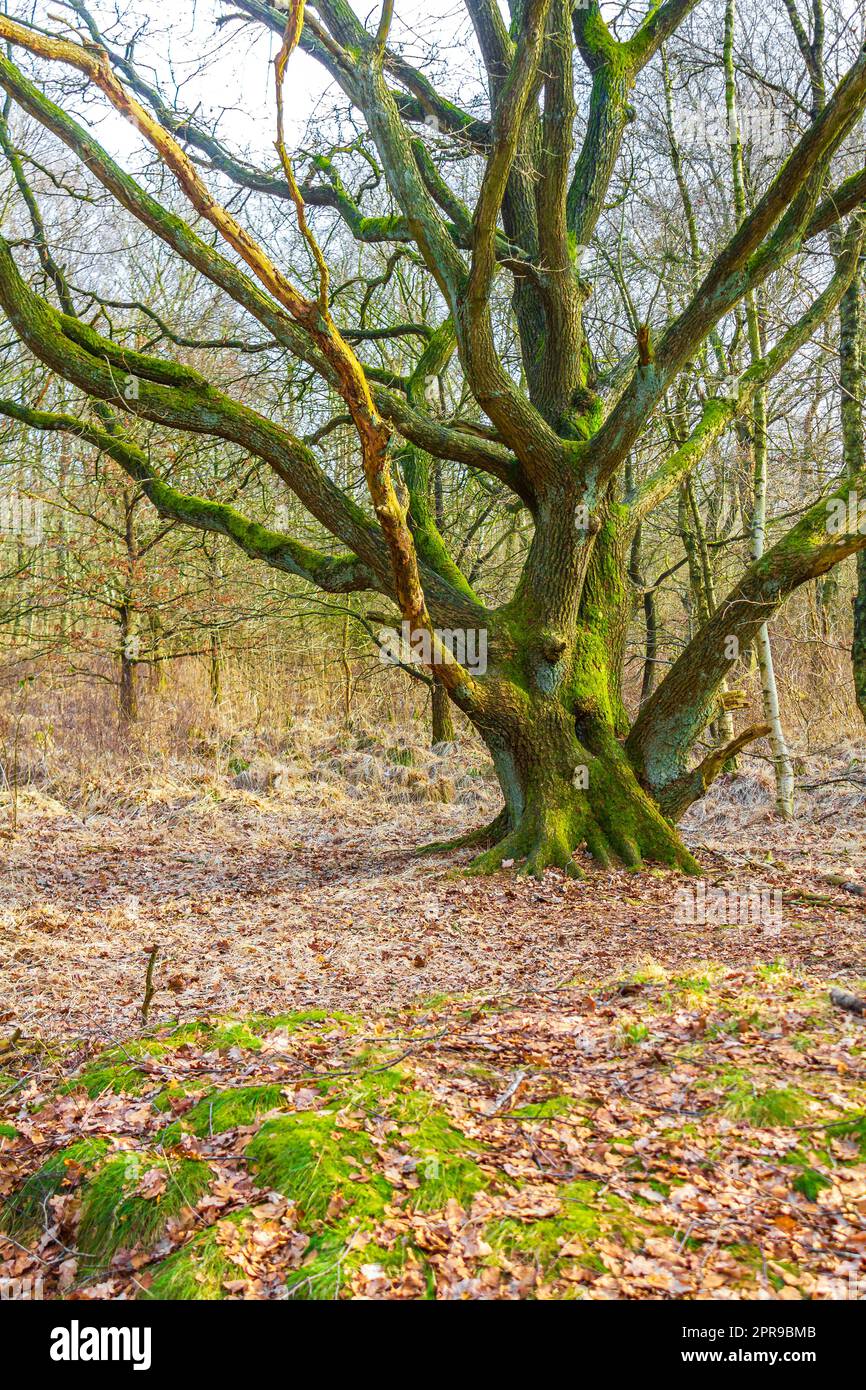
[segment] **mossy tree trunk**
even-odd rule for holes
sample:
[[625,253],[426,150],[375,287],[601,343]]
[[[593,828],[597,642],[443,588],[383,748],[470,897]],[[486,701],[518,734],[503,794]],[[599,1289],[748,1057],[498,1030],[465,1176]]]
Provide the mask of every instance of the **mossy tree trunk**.
[[435,683],[431,690],[431,741],[434,746],[452,742],[456,739],[450,704],[447,693],[440,684]]
[[601,864],[620,862],[636,869],[647,859],[692,871],[698,867],[675,830],[638,779],[621,742],[629,726],[621,695],[626,630],[636,597],[628,571],[635,520],[627,506],[605,502],[589,528],[581,526],[582,514],[560,496],[549,512],[550,524],[534,541],[546,562],[536,570],[530,560],[521,590],[507,609],[489,617],[486,633],[490,665],[469,700],[459,688],[454,696],[489,748],[505,802],[497,821],[469,839],[489,842],[472,866],[481,873],[512,865],[536,874],[551,866],[575,875],[574,849],[584,845]]
[[[840,388],[843,452],[846,470],[853,479],[861,474],[866,464],[866,449],[864,445],[863,410],[864,382],[866,375],[866,324],[864,320],[863,285],[863,265],[861,261],[856,275],[842,299],[839,312],[840,330]],[[856,556],[855,589],[853,601],[853,631],[851,653],[855,697],[862,716],[866,721],[866,549]],[[855,510],[861,526],[866,530],[866,498],[859,494]]]
[[563,670],[561,675],[541,656],[529,654],[522,680],[495,678],[487,710],[477,726],[491,753],[505,800],[504,810],[483,836],[493,843],[473,861],[472,868],[483,872],[511,866],[536,875],[552,865],[576,876],[575,849],[585,845],[596,861],[606,866],[616,861],[637,869],[648,859],[691,871],[698,867],[673,827],[639,783],[610,723],[581,706],[580,692],[588,672]]
[[121,627],[121,645],[119,662],[120,668],[118,687],[118,706],[121,720],[125,725],[134,722],[138,716],[137,663],[133,655],[135,638],[129,625],[122,618]]
[[[431,691],[431,741],[434,746],[454,742],[455,732],[451,711],[451,705],[446,691],[440,683],[434,682]],[[432,459],[432,471],[433,506],[436,529],[440,536],[444,534],[446,529],[446,517],[442,460]],[[441,378],[436,383],[441,399],[442,391]]]

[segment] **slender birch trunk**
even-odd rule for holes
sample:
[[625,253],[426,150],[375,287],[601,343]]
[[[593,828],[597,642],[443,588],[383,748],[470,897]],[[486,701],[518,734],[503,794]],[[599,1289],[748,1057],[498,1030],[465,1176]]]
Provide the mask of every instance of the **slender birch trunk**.
[[[785,820],[793,818],[794,773],[780,714],[778,693],[768,624],[763,623],[758,631],[755,643],[761,679],[764,718],[770,729],[769,738],[775,771],[777,812]],[[750,555],[755,562],[763,556],[765,545],[767,481],[767,425],[766,392],[762,387],[754,393],[752,405],[752,424],[753,505],[750,529]],[[738,225],[743,222],[747,214],[742,149],[737,116],[735,79],[733,55],[735,12],[735,0],[727,0],[724,49],[726,106],[729,128],[735,209]],[[750,291],[745,301],[750,357],[753,364],[762,356],[761,327],[756,293]]]
[[[863,298],[863,263],[840,303],[840,399],[844,463],[848,474],[854,477],[866,462],[862,417],[866,339]],[[860,551],[856,558],[856,587],[853,602],[853,631],[851,655],[856,700],[861,713],[866,721],[866,552]]]

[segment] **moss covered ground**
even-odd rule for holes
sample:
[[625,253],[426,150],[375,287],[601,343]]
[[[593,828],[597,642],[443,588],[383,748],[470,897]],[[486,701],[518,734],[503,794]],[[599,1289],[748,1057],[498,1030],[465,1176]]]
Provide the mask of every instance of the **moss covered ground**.
[[866,1043],[863,1021],[831,1007],[825,992],[783,962],[736,972],[709,961],[679,976],[648,960],[599,989],[577,979],[541,996],[431,998],[417,1008],[366,1018],[317,1010],[280,1016],[214,1017],[167,1025],[107,1048],[12,1062],[0,1116],[0,1271],[20,1275],[38,1264],[50,1297],[159,1299],[289,1298],[514,1299],[709,1297],[840,1298],[863,1267],[866,1206]]

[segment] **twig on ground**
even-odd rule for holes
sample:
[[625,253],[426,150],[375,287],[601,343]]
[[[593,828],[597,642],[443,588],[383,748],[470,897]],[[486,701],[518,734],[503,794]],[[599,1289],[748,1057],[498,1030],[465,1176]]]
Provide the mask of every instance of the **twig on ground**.
[[142,1025],[146,1025],[151,1002],[156,990],[153,984],[153,972],[159,948],[156,944],[150,947],[146,975],[144,997],[141,1012]]
[[507,1088],[493,1101],[486,1111],[487,1116],[494,1116],[513,1097],[525,1079],[527,1074],[526,1071],[517,1071]]

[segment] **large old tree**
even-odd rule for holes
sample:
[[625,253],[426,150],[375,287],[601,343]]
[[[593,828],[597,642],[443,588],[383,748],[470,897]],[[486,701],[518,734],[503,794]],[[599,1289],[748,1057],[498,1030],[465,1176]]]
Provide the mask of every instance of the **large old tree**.
[[[866,489],[866,474],[852,466],[755,560],[700,626],[630,725],[621,695],[625,639],[635,600],[634,535],[730,430],[755,431],[765,390],[834,315],[859,274],[866,178],[851,150],[866,101],[866,55],[852,39],[842,75],[825,72],[820,4],[803,20],[788,0],[773,21],[797,41],[810,94],[774,167],[742,189],[710,255],[691,236],[691,284],[681,304],[663,294],[616,355],[585,328],[594,288],[583,261],[607,209],[640,186],[640,168],[625,180],[621,163],[641,83],[700,9],[699,0],[664,0],[633,20],[628,6],[513,0],[509,20],[496,0],[465,0],[483,79],[483,102],[467,102],[440,62],[412,62],[396,39],[392,0],[365,21],[343,0],[270,4],[262,0],[227,0],[219,15],[224,41],[252,25],[273,33],[276,158],[258,168],[206,121],[165,96],[166,87],[79,0],[34,18],[29,4],[0,21],[0,83],[7,97],[2,147],[33,225],[35,257],[0,239],[0,302],[19,342],[69,388],[74,408],[45,410],[43,400],[2,399],[0,411],[31,429],[67,432],[108,455],[134,478],[162,516],[229,537],[249,555],[333,593],[363,592],[428,639],[429,673],[477,730],[492,754],[505,802],[496,823],[477,835],[480,869],[512,860],[537,873],[551,864],[571,871],[576,847],[636,867],[646,858],[694,870],[674,823],[761,725],[721,739],[695,766],[695,746],[718,715],[726,678],[791,592],[866,546],[858,524],[827,527],[828,504]],[[181,352],[139,351],[99,330],[50,246],[18,145],[46,130],[114,201],[230,301],[317,384],[328,416],[352,433],[369,494],[364,502],[336,483],[310,437],[185,364]],[[167,462],[141,444],[141,423],[218,438],[261,460],[337,542],[330,552],[258,524],[233,505],[176,487]],[[531,517],[531,538],[514,592],[495,608],[486,605],[451,554],[430,494],[432,470],[451,465],[488,479]],[[359,246],[398,251],[429,286],[427,321],[368,326],[334,295],[322,230],[334,225]],[[282,89],[296,48],[325,68],[358,135],[339,149],[324,142],[300,178],[284,134]],[[734,346],[744,310],[813,252],[823,267],[806,302],[782,325],[749,319],[751,353]],[[161,201],[96,139],[90,115],[112,109],[131,123],[163,167]],[[266,200],[294,230],[293,264],[271,251],[246,212],[246,199]],[[487,670],[469,669],[437,633],[486,633]],[[410,370],[395,374],[365,360],[377,334],[415,352]],[[664,410],[673,424],[650,466],[633,460]],[[459,382],[460,410],[446,410],[432,385],[447,371]],[[676,147],[670,152],[684,197],[680,222],[690,222],[688,196]]]

